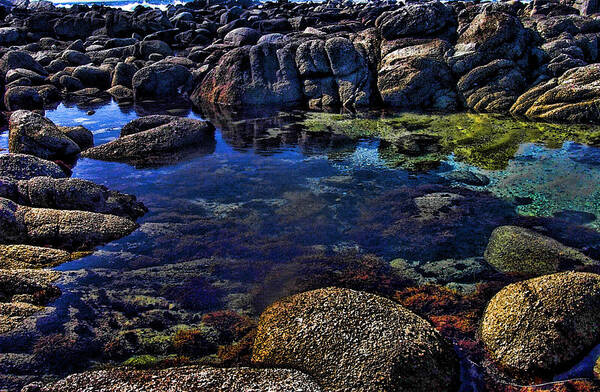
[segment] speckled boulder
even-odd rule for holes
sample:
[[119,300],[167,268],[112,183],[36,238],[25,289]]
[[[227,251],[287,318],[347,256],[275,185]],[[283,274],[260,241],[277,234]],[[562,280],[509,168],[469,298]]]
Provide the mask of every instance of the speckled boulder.
[[128,235],[138,227],[136,223],[129,219],[113,215],[109,215],[90,212],[72,210],[68,211],[40,208],[33,208],[19,205],[7,199],[0,198],[0,244],[15,244],[50,245],[61,248],[74,249],[88,249],[100,244],[106,243]]
[[50,248],[25,245],[0,245],[0,269],[11,268],[31,268],[57,265],[71,260],[72,258],[70,253],[63,250],[59,250]]
[[485,260],[499,270],[505,272],[513,272],[531,275],[540,275],[553,273],[572,268],[577,265],[596,264],[594,260],[586,256],[577,250],[566,246],[553,239],[528,229],[515,226],[502,226],[495,229],[492,233],[485,252]]
[[258,369],[240,368],[220,369],[191,366],[161,370],[143,371],[103,370],[72,375],[54,384],[35,389],[41,392],[79,392],[83,390],[114,392],[144,391],[149,392],[176,392],[180,391],[195,392],[265,391],[274,392],[318,392],[322,389],[308,376],[296,370],[280,369]]
[[562,76],[534,86],[520,96],[511,108],[511,113],[518,115],[523,115],[531,119],[554,121],[585,122],[600,122],[600,112],[598,108],[600,104],[600,64],[591,64],[586,66],[571,69],[565,72]]
[[56,159],[71,156],[77,154],[81,151],[78,145],[66,135],[50,120],[36,113],[24,110],[20,110],[13,113],[10,118],[9,125],[10,130],[9,139],[9,151],[15,153],[23,153],[33,155],[45,159]]
[[452,391],[456,385],[458,373],[456,357],[452,349],[429,323],[400,305],[379,296],[347,289],[327,288],[298,294],[278,301],[265,310],[261,316],[253,349],[252,361],[256,364],[296,368],[313,376],[326,391]]
[[527,382],[539,377],[549,379],[555,373],[564,369],[585,355],[600,339],[600,275],[589,273],[565,272],[544,276],[508,285],[493,297],[486,309],[481,323],[480,336],[491,356],[499,365],[519,380]]
[[17,180],[28,179],[39,176],[48,176],[54,178],[62,178],[67,177],[65,173],[56,163],[29,155],[23,154],[14,154],[0,154],[0,172],[3,177],[8,177]]

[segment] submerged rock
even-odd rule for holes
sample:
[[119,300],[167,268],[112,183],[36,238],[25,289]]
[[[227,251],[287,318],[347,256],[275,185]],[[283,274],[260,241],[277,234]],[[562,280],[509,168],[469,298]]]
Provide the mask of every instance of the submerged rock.
[[298,294],[276,302],[264,311],[260,318],[257,334],[253,348],[252,361],[256,364],[297,368],[313,376],[326,391],[348,391],[352,390],[373,391],[387,390],[406,391],[453,391],[457,381],[457,359],[451,347],[426,321],[394,302],[374,295],[346,289],[328,288]]
[[108,392],[137,391],[156,392],[175,391],[202,392],[206,391],[217,392],[241,391],[251,389],[257,391],[290,392],[318,392],[322,390],[310,377],[296,370],[280,369],[261,369],[239,368],[222,369],[192,366],[148,371],[119,370],[121,369],[95,371],[72,375],[56,383],[35,389],[40,392],[78,392],[84,389],[91,388]]
[[10,118],[9,125],[10,130],[9,141],[9,151],[13,153],[21,153],[33,155],[45,159],[57,159],[72,156],[78,154],[81,150],[79,146],[64,133],[60,131],[58,127],[48,119],[34,112],[20,110],[13,113]]
[[480,332],[481,338],[492,357],[500,366],[522,382],[540,378],[549,379],[558,371],[563,370],[585,355],[600,339],[600,274],[565,272],[540,277],[512,284],[504,288],[492,298],[485,311],[481,324]]
[[173,120],[165,124],[146,130],[121,137],[114,141],[87,150],[81,155],[88,158],[104,160],[129,162],[135,165],[150,165],[154,163],[158,164],[173,157],[173,154],[184,153],[188,150],[193,150],[197,152],[213,152],[215,143],[214,136],[214,127],[209,122],[185,118],[174,118]]
[[0,154],[0,172],[3,177],[7,177],[16,180],[26,180],[35,177],[42,176],[46,176],[54,178],[63,178],[67,176],[58,164],[31,155],[21,154],[10,154]]
[[573,268],[578,265],[594,265],[599,264],[575,249],[568,247],[553,239],[528,229],[515,226],[502,226],[495,229],[492,233],[485,251],[485,260],[499,270],[505,272],[513,272],[530,275],[543,275]]

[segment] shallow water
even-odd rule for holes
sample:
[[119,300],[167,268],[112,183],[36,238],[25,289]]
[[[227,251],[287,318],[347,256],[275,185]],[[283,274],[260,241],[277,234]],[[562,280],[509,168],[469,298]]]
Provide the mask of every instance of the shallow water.
[[[142,226],[130,236],[98,248],[93,254],[55,268],[66,273],[58,282],[63,294],[37,322],[38,336],[17,332],[0,340],[0,352],[28,353],[50,343],[43,336],[69,336],[71,344],[68,358],[48,371],[57,373],[78,370],[96,362],[120,362],[137,354],[166,355],[174,352],[167,342],[179,329],[203,327],[202,315],[225,309],[255,318],[272,301],[298,291],[335,284],[389,294],[398,280],[389,262],[400,257],[413,265],[452,259],[460,261],[482,256],[490,233],[495,227],[516,222],[539,229],[597,258],[600,235],[597,231],[600,191],[600,149],[569,141],[550,147],[530,142],[519,143],[514,155],[498,171],[479,168],[452,152],[427,171],[409,171],[390,163],[398,161],[377,137],[352,139],[338,134],[311,131],[302,126],[303,112],[265,114],[251,117],[215,111],[203,115],[188,109],[187,116],[213,121],[217,127],[213,146],[170,158],[161,166],[135,168],[127,164],[80,159],[72,174],[120,191],[136,195],[150,210],[139,222]],[[94,132],[96,145],[115,139],[123,125],[149,110],[120,106],[113,102],[87,114],[88,109],[62,104],[45,115],[59,125],[83,125]],[[490,184],[484,187],[466,186],[445,179],[452,171],[469,170],[489,176]],[[436,208],[438,195],[448,192],[459,201]],[[471,291],[478,280],[461,279],[451,287]],[[211,345],[194,353],[199,357],[217,352]],[[7,148],[7,133],[0,135],[0,148]]]

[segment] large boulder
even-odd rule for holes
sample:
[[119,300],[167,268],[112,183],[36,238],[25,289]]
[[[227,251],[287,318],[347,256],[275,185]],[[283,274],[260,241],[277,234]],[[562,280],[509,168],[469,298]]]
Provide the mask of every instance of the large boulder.
[[40,247],[28,245],[0,245],[0,269],[29,268],[35,268],[59,265],[72,260],[71,253],[61,250],[44,247]]
[[173,154],[183,153],[190,150],[197,152],[212,152],[215,146],[214,133],[214,127],[210,123],[198,120],[183,118],[175,118],[174,120],[156,127],[121,137],[111,142],[83,151],[82,156],[95,159],[126,162],[141,166],[159,164],[171,158]]
[[94,212],[127,217],[133,219],[143,216],[147,211],[144,205],[136,200],[135,196],[109,190],[105,187],[86,180],[71,178],[56,179],[49,177],[37,177],[27,180],[16,181],[0,177],[0,197],[8,198],[20,204],[34,207],[67,210],[77,210]]
[[256,44],[261,35],[257,30],[251,28],[243,27],[235,29],[226,34],[223,40],[225,44],[235,46],[253,45]]
[[8,88],[4,95],[4,105],[8,111],[14,111],[22,109],[27,110],[41,110],[44,106],[44,102],[37,89],[29,86],[14,86],[9,88]]
[[534,86],[520,96],[511,108],[511,113],[518,115],[523,115],[531,119],[572,122],[600,122],[600,64],[591,64],[586,66],[568,70],[562,76]]
[[20,110],[12,113],[9,122],[9,151],[13,153],[21,153],[33,155],[45,159],[57,159],[72,156],[79,153],[81,151],[78,145],[64,134],[57,126],[48,119],[34,112]]
[[250,105],[291,104],[299,102],[302,97],[297,72],[294,61],[294,54],[291,45],[280,42],[272,43],[266,42],[258,45],[241,47],[231,50],[221,57],[216,66],[209,72],[195,89],[191,97],[196,103],[207,102],[231,105]]
[[527,84],[527,80],[522,70],[511,60],[501,59],[503,60],[495,60],[487,64],[473,68],[458,81],[457,88],[464,100],[466,106],[478,112],[484,112],[507,113]]
[[101,390],[107,392],[136,391],[154,392],[173,391],[179,391],[200,392],[204,391],[219,392],[242,391],[303,392],[320,392],[321,388],[308,376],[296,370],[280,369],[261,369],[239,368],[220,369],[192,366],[150,371],[120,370],[116,369],[88,372],[72,375],[58,382],[44,386],[37,390],[41,392],[78,392],[86,389]]
[[566,246],[553,239],[528,229],[515,226],[500,226],[493,231],[484,254],[486,261],[500,271],[520,273],[530,275],[540,275],[553,273],[572,268],[579,265],[593,265],[597,263],[577,250]]
[[454,53],[447,59],[454,73],[462,76],[476,67],[484,65],[498,59],[506,59],[516,61],[524,57],[528,49],[528,44],[531,40],[527,31],[517,17],[490,7],[478,14],[474,18],[459,35]]
[[453,31],[456,27],[456,17],[451,6],[436,1],[427,3],[415,3],[406,5],[395,10],[382,13],[376,20],[376,25],[380,32],[382,37],[388,40],[407,37],[416,37],[439,36],[449,30]]
[[46,176],[54,178],[64,178],[66,175],[59,165],[51,161],[45,160],[31,155],[23,154],[10,154],[0,154],[0,172],[2,177],[7,177],[16,180],[27,180],[34,177],[41,176]]
[[337,288],[328,288],[298,294],[278,301],[265,310],[261,316],[253,349],[252,360],[255,364],[295,368],[312,375],[325,391],[380,391],[384,390],[405,391],[452,391],[456,386],[458,374],[457,358],[452,348],[428,322],[392,301],[367,293]]
[[495,295],[487,306],[481,324],[480,332],[481,338],[492,358],[503,368],[521,381],[530,381],[534,379],[551,379],[553,373],[564,369],[582,357],[600,341],[600,275],[588,273],[565,272],[540,277],[508,285]]
[[457,96],[454,88],[455,82],[450,70],[444,59],[445,53],[453,48],[447,41],[437,40],[421,40],[414,42],[408,42],[387,54],[383,58],[379,67],[377,80],[378,88],[384,103],[391,106],[413,109],[420,109],[431,108],[439,110],[450,110],[456,108]]
[[60,248],[75,249],[86,249],[124,237],[134,231],[138,226],[134,221],[119,216],[72,210],[60,210],[28,207],[19,205],[7,199],[0,198],[0,244],[17,244],[50,245]]
[[40,75],[47,75],[47,72],[42,65],[37,62],[30,54],[24,51],[12,50],[5,53],[0,60],[0,70],[4,76],[10,69],[26,69],[35,72]]
[[135,99],[156,98],[154,99],[163,98],[161,99],[177,96],[181,90],[183,92],[190,90],[192,86],[192,75],[186,67],[177,64],[161,63],[148,66],[141,69],[135,73],[132,79],[132,83]]
[[111,84],[111,75],[110,70],[101,67],[97,67],[90,65],[82,65],[75,68],[72,74],[72,76],[80,80],[82,84],[86,87],[94,87],[102,89],[107,89]]

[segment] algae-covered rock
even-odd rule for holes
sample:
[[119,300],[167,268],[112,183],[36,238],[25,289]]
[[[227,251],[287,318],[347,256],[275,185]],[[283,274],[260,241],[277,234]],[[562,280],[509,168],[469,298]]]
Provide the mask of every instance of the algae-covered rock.
[[502,226],[495,229],[492,233],[485,252],[485,260],[499,270],[505,272],[513,272],[531,275],[539,275],[548,274],[571,268],[577,265],[596,264],[595,261],[575,249],[568,247],[553,239],[528,229],[515,226]]
[[0,268],[31,268],[56,265],[72,260],[71,254],[63,250],[25,245],[0,245]]
[[403,391],[453,391],[457,380],[457,359],[452,349],[429,323],[401,306],[387,299],[363,292],[337,288],[326,288],[298,294],[278,301],[265,310],[261,316],[253,348],[252,361],[256,364],[297,368],[313,376],[326,391],[382,391],[386,390]]
[[27,180],[34,177],[41,176],[46,176],[54,178],[63,178],[67,176],[60,166],[53,162],[49,161],[29,155],[23,154],[0,154],[0,172],[3,177],[8,177],[17,180]]
[[495,295],[489,303],[483,316],[480,331],[481,338],[491,356],[499,365],[518,379],[524,381],[530,381],[536,377],[548,379],[556,372],[562,370],[584,356],[600,339],[600,275],[589,273],[565,272],[540,277],[508,285]]
[[240,368],[220,369],[189,366],[162,370],[144,371],[125,371],[117,369],[88,372],[72,375],[56,383],[41,387],[39,392],[64,392],[89,390],[100,390],[108,392],[139,391],[153,392],[174,391],[202,392],[258,391],[287,392],[318,392],[322,389],[308,376],[296,370],[280,369],[260,369]]

